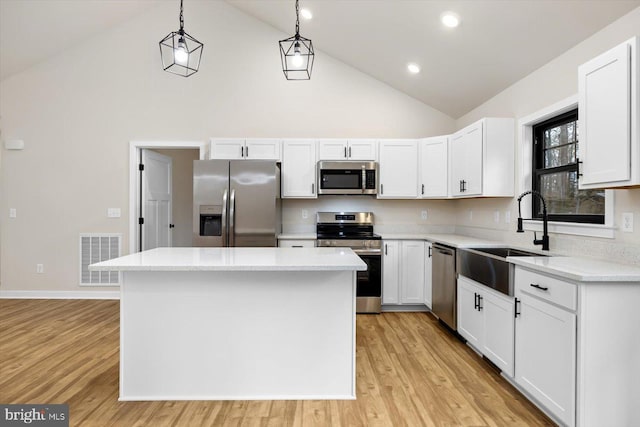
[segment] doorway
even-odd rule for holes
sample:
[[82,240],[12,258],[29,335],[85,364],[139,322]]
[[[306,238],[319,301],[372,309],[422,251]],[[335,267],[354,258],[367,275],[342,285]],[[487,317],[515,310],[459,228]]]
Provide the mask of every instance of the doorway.
[[129,254],[161,246],[191,246],[192,226],[192,170],[193,160],[205,159],[207,144],[203,142],[130,142],[130,213]]

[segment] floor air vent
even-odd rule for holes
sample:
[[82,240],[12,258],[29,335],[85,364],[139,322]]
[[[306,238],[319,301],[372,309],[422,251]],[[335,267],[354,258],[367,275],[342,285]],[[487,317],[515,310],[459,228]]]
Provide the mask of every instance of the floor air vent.
[[80,258],[81,262],[80,277],[80,285],[93,285],[98,286],[103,285],[116,285],[120,283],[120,274],[116,271],[89,271],[88,266],[91,264],[119,257],[121,252],[121,234],[80,234]]

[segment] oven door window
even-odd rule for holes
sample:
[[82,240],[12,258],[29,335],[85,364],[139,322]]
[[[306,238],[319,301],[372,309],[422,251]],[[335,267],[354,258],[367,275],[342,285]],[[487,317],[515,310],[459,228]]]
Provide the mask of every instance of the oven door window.
[[381,255],[360,255],[360,257],[367,265],[367,271],[357,271],[357,297],[381,297]]
[[327,169],[321,171],[321,182],[320,184],[322,189],[362,189],[362,174],[361,170],[325,170]]

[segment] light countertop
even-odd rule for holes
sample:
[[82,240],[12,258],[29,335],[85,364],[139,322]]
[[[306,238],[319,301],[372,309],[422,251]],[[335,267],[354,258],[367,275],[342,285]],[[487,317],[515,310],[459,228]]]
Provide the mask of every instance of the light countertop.
[[512,263],[520,266],[572,280],[587,282],[636,282],[640,285],[640,267],[627,264],[622,264],[590,258],[562,256],[553,257],[508,257],[507,260]]
[[350,248],[184,248],[158,248],[113,259],[90,265],[88,270],[95,271],[307,271],[366,270],[366,265]]
[[317,234],[315,233],[282,233],[277,236],[277,239],[282,240],[313,240],[317,239]]
[[495,247],[504,246],[503,242],[496,241],[455,234],[446,234],[418,233],[414,234],[406,233],[382,233],[381,235],[383,239],[390,240],[425,240],[445,244],[445,245],[457,248],[480,247]]

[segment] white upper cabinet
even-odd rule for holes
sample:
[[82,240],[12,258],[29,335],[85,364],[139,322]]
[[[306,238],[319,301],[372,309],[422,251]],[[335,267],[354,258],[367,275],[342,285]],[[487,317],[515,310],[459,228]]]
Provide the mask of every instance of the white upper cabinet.
[[325,139],[319,141],[319,160],[362,160],[375,161],[377,158],[376,141],[367,139],[356,139],[352,140],[340,139]]
[[639,106],[640,90],[638,86],[639,72],[638,37],[634,37],[584,64],[578,68],[579,93],[579,150],[580,168],[579,189],[606,188],[640,185],[640,142],[639,129],[640,113]]
[[210,155],[210,159],[243,159],[245,141],[244,139],[211,139]]
[[452,196],[459,197],[512,197],[514,193],[514,120],[510,118],[484,118],[462,129],[451,136],[449,144],[450,156],[450,173],[449,188]]
[[384,140],[379,142],[379,172],[380,176],[379,181],[380,185],[377,197],[381,198],[398,199],[417,198],[418,166],[418,145],[417,140],[409,139],[401,140]]
[[282,198],[317,198],[316,177],[316,142],[313,140],[285,140],[283,143],[281,176]]
[[248,159],[271,160],[281,161],[281,140],[277,139],[232,139],[211,139],[210,159]]
[[423,139],[419,141],[419,185],[418,192],[420,198],[440,198],[447,197],[448,193],[448,152],[449,136],[441,136]]

